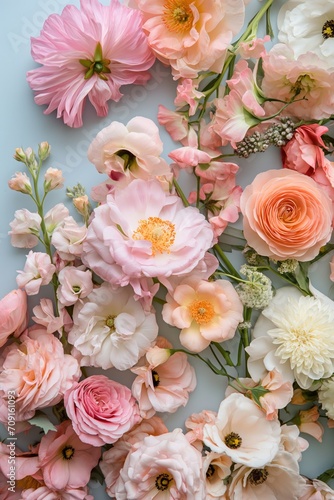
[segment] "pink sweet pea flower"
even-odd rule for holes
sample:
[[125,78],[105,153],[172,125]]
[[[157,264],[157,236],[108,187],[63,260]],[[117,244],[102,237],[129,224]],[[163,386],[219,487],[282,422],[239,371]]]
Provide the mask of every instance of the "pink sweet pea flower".
[[52,278],[56,268],[51,262],[51,260],[48,254],[40,252],[36,252],[30,251],[27,258],[23,271],[18,271],[17,282],[18,286],[25,289],[27,295],[37,295],[41,286],[49,284]]
[[121,85],[146,83],[150,76],[147,70],[154,64],[154,58],[142,29],[142,18],[139,12],[125,6],[116,0],[111,0],[109,6],[103,6],[96,0],[80,0],[80,9],[73,5],[67,5],[61,15],[55,14],[48,17],[39,37],[32,38],[32,57],[42,66],[27,73],[28,83],[36,93],[35,102],[40,105],[47,104],[46,115],[57,109],[57,118],[62,117],[65,123],[72,127],[79,127],[83,125],[82,114],[87,96],[99,116],[106,116],[108,112],[107,100],[119,101],[122,96],[120,89]]
[[202,98],[205,95],[197,90],[197,86],[195,81],[189,78],[185,78],[181,82],[177,87],[176,92],[177,90],[177,95],[174,101],[175,106],[181,108],[186,105],[189,105],[189,116],[195,115],[198,104],[198,100]]
[[41,217],[37,213],[33,213],[26,209],[15,210],[14,219],[10,224],[11,230],[9,233],[11,236],[11,243],[14,247],[23,248],[31,248],[35,247],[39,243],[38,238],[40,229],[41,221]]
[[267,35],[262,38],[256,38],[240,43],[239,47],[238,52],[243,59],[253,58],[257,59],[261,57],[263,53],[265,53],[265,49],[264,44],[270,41],[270,37],[271,36]]
[[22,332],[26,329],[28,324],[27,305],[27,296],[25,292],[20,289],[12,291],[0,300],[0,348],[6,343],[8,337],[12,334],[16,337],[19,337]]
[[86,486],[90,478],[91,471],[97,464],[101,454],[101,449],[82,442],[74,431],[70,420],[66,420],[56,427],[57,431],[50,431],[42,437],[38,450],[38,454],[44,482],[49,488],[57,490],[62,490],[66,488],[78,488]]
[[72,266],[67,266],[59,272],[58,277],[59,283],[60,285],[57,290],[57,296],[60,303],[64,306],[69,306],[75,304],[80,299],[87,297],[93,290],[92,272],[83,268],[79,268]]
[[72,216],[69,216],[64,219],[62,224],[55,229],[52,235],[52,243],[57,250],[59,255],[62,259],[70,261],[81,256],[84,241],[87,233],[87,229],[85,225],[79,226]]
[[186,139],[188,135],[188,122],[184,115],[177,112],[168,110],[165,106],[159,105],[157,117],[160,124],[164,126],[171,137],[175,142],[179,141],[183,144]]
[[120,438],[141,420],[139,413],[137,404],[130,391],[127,387],[110,379],[103,375],[93,375],[83,380],[75,385],[65,394],[64,403],[67,414],[72,421],[73,428],[82,442],[90,444],[94,446],[101,446],[107,443],[114,443]]

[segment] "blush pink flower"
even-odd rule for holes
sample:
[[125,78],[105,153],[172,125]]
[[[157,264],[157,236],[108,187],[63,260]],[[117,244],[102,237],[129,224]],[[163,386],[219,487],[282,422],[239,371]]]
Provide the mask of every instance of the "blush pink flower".
[[152,418],[144,420],[122,436],[111,448],[103,453],[102,461],[98,463],[105,478],[106,486],[106,490],[109,496],[115,497],[119,475],[124,464],[125,460],[133,445],[141,441],[146,437],[150,435],[157,436],[168,432],[167,428],[160,417],[154,416]]
[[96,466],[99,460],[101,453],[100,449],[82,442],[74,431],[71,424],[70,420],[66,420],[56,427],[57,431],[50,431],[42,437],[38,451],[39,462],[43,475],[43,479],[47,487],[56,490],[62,490],[66,488],[78,488],[86,486],[90,479],[91,470]]
[[60,303],[64,306],[69,306],[75,304],[77,301],[86,297],[92,292],[93,288],[92,274],[91,271],[84,268],[79,268],[72,266],[67,266],[58,273],[59,286],[57,289],[57,296]]
[[163,500],[168,498],[178,500],[203,500],[205,495],[201,453],[188,442],[180,429],[175,429],[174,431],[157,436],[148,436],[133,446],[125,461],[124,465],[120,472],[120,479],[115,492],[117,500],[140,500],[149,499]]
[[41,486],[37,488],[29,488],[22,491],[22,495],[20,500],[94,500],[93,496],[88,493],[88,487],[86,486],[82,488],[67,488],[61,491],[57,491],[49,488],[46,486]]
[[18,345],[12,344],[5,349],[2,354],[0,380],[1,387],[0,414],[0,420],[3,422],[7,421],[7,391],[12,390],[16,392],[16,422],[27,420],[33,417],[36,410],[57,404],[63,397],[64,393],[75,384],[81,375],[78,361],[70,355],[65,354],[61,342],[52,334],[46,333],[46,329],[39,327],[32,327],[27,334],[23,334],[21,338],[22,342]]
[[170,175],[170,168],[164,159],[160,157],[163,150],[163,144],[160,138],[159,129],[153,121],[147,118],[140,116],[136,116],[125,125],[122,123],[115,121],[105,128],[101,130],[91,144],[88,150],[88,158],[95,166],[98,172],[107,174],[110,178],[111,184],[124,181],[128,182],[136,178],[141,178],[147,180],[157,176]]
[[334,497],[334,490],[328,485],[322,481],[317,479],[312,480],[307,480],[307,483],[303,491],[303,495],[298,500],[332,500]]
[[[131,371],[137,375],[132,385],[132,393],[138,402],[140,413],[143,418],[150,418],[157,412],[165,412],[174,413],[179,407],[187,404],[189,397],[189,393],[195,389],[196,385],[196,377],[194,369],[188,362],[186,354],[178,352],[167,358],[168,359],[160,364],[151,364],[148,360],[150,357],[150,351],[147,352],[145,364],[131,369]],[[157,346],[170,348],[171,344],[164,342],[163,338],[158,338]]]
[[203,93],[198,91],[197,88],[198,83],[193,80],[189,78],[186,78],[181,81],[177,87],[176,91],[177,93],[176,97],[174,101],[175,106],[181,108],[186,105],[189,105],[189,116],[193,116],[196,112],[198,104],[198,102],[204,95]]
[[133,3],[143,12],[144,20],[143,30],[147,33],[149,43],[155,54],[162,62],[170,64],[175,78],[195,78],[199,72],[209,70],[219,73],[222,69],[226,53],[234,35],[240,30],[243,24],[245,7],[243,0],[228,0],[222,3],[211,0],[183,0],[179,1],[173,0],[157,0],[154,4],[149,0],[134,0]]
[[54,306],[53,302],[49,299],[42,298],[39,304],[33,308],[33,312],[35,316],[32,317],[35,323],[42,325],[46,328],[47,333],[53,333],[57,331],[61,331],[62,327],[66,326],[67,327],[72,324],[72,320],[69,314],[64,307],[59,310],[59,316],[55,316],[54,311]]
[[202,280],[193,280],[189,278],[176,287],[173,293],[166,296],[166,303],[163,307],[162,315],[165,322],[181,329],[180,342],[185,348],[194,352],[201,352],[212,342],[221,342],[233,338],[238,325],[243,319],[243,306],[239,297],[232,284],[226,280],[219,280],[211,282]]
[[11,237],[11,243],[14,247],[23,248],[31,248],[35,247],[39,243],[38,238],[40,229],[41,221],[41,217],[37,213],[33,213],[26,209],[22,209],[15,211],[14,220],[10,224],[11,230],[9,233]]
[[190,415],[185,422],[185,426],[188,431],[186,434],[188,441],[194,446],[201,451],[203,447],[203,429],[205,424],[212,424],[216,421],[217,413],[209,410],[203,410],[198,414],[194,414]]
[[87,229],[85,225],[79,226],[72,216],[69,216],[64,219],[62,224],[57,227],[52,234],[51,242],[57,250],[60,257],[65,260],[70,261],[81,256],[84,241],[87,233]]
[[6,342],[9,336],[13,334],[15,337],[19,337],[22,332],[26,329],[28,325],[27,302],[27,295],[22,289],[18,289],[10,292],[0,300],[0,347],[2,347]]
[[168,110],[165,106],[159,105],[157,118],[160,124],[164,126],[171,137],[175,142],[179,141],[183,144],[188,135],[188,122],[184,115],[177,112]]
[[29,178],[25,172],[16,172],[15,176],[11,179],[8,181],[8,185],[12,190],[21,192],[25,194],[29,194],[32,193],[32,188],[31,183]]
[[114,192],[108,196],[106,203],[95,209],[93,218],[89,226],[82,257],[83,263],[106,281],[114,285],[126,286],[133,279],[144,277],[168,277],[172,275],[183,275],[193,270],[204,257],[212,242],[213,235],[210,225],[195,207],[183,207],[181,199],[176,196],[165,193],[158,181],[136,179],[125,188]]
[[65,123],[73,128],[82,126],[82,113],[87,97],[99,116],[106,116],[108,112],[107,100],[119,101],[122,96],[120,89],[122,85],[146,83],[150,77],[147,70],[154,64],[154,58],[142,29],[142,19],[140,13],[123,5],[116,0],[111,0],[109,6],[103,6],[96,0],[80,0],[80,9],[73,5],[66,6],[61,15],[55,14],[48,17],[39,37],[32,38],[32,55],[35,61],[43,66],[27,72],[27,79],[30,86],[36,93],[35,102],[40,105],[48,105],[45,111],[46,115],[57,109],[57,118],[62,117]]
[[25,290],[28,295],[37,295],[41,286],[49,284],[52,278],[56,268],[51,262],[51,260],[48,254],[40,252],[29,251],[23,271],[19,270],[16,280],[19,287]]
[[53,168],[49,167],[45,173],[44,178],[44,188],[46,192],[56,189],[58,189],[62,188],[65,180],[60,169]]
[[270,41],[270,37],[271,36],[267,35],[262,38],[255,38],[251,40],[246,41],[239,44],[238,53],[243,59],[254,58],[259,59],[262,55],[262,54],[266,52],[264,44]]
[[325,193],[320,190],[315,181],[306,176],[288,169],[281,170],[269,170],[256,176],[252,183],[245,188],[240,201],[241,210],[244,217],[244,234],[248,244],[260,254],[277,260],[294,259],[301,261],[307,261],[317,256],[321,247],[327,243],[331,237],[333,212],[331,200]]
[[74,385],[70,390],[65,393],[64,399],[64,403],[67,414],[72,422],[73,428],[82,442],[90,444],[94,446],[101,446],[107,443],[114,443],[141,420],[139,413],[137,404],[130,391],[127,387],[110,379],[103,375],[93,375]]
[[[36,449],[34,448],[29,451],[23,452],[15,445],[15,477],[18,483],[25,478],[29,477],[33,478],[37,477],[41,479],[39,460]],[[11,472],[11,467],[14,463],[10,461],[13,457],[13,446],[9,447],[8,444],[0,443],[0,471],[8,478]]]

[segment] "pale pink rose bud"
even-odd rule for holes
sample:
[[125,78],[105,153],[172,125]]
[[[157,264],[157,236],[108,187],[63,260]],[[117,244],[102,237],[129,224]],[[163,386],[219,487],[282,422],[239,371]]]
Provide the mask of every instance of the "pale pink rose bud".
[[44,184],[45,191],[48,192],[54,189],[58,189],[63,187],[64,182],[64,178],[61,170],[53,168],[49,167],[51,168],[48,168],[45,174],[44,179],[45,179]]
[[90,206],[89,199],[87,195],[83,195],[78,197],[73,198],[73,204],[77,210],[83,217],[87,217],[89,214],[90,210]]
[[14,177],[8,181],[8,185],[10,189],[21,192],[25,194],[31,194],[32,190],[30,180],[26,174],[27,173],[21,172],[16,172]]
[[38,155],[41,161],[44,161],[50,154],[51,147],[50,146],[48,142],[45,141],[39,144],[38,152]]

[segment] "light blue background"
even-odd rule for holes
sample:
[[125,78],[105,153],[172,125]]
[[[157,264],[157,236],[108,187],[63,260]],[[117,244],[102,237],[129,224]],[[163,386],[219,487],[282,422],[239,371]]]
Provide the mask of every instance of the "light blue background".
[[[172,109],[176,83],[172,80],[169,70],[158,63],[153,68],[153,77],[146,87],[133,86],[122,89],[125,95],[119,103],[111,104],[108,118],[98,118],[89,104],[84,111],[84,126],[79,129],[71,129],[53,115],[43,115],[43,108],[34,103],[33,94],[25,78],[26,72],[37,66],[30,56],[30,36],[38,36],[44,21],[49,14],[61,11],[67,3],[80,4],[76,1],[54,0],[16,0],[2,3],[0,20],[1,62],[1,90],[0,179],[1,183],[0,210],[0,262],[1,268],[0,297],[16,288],[16,270],[23,268],[27,251],[13,248],[8,235],[9,223],[14,217],[14,211],[24,207],[33,211],[34,207],[27,196],[11,191],[6,184],[16,171],[22,170],[23,165],[13,160],[14,148],[30,146],[37,151],[38,144],[46,140],[51,144],[52,154],[46,165],[62,169],[66,180],[66,185],[71,187],[78,182],[86,186],[88,193],[90,188],[103,180],[86,158],[87,148],[98,131],[114,120],[126,123],[134,116],[141,115],[151,118],[157,123],[156,117],[159,103]],[[186,408],[166,417],[166,424],[171,428],[182,427],[186,418],[193,412],[198,412],[205,408],[215,410],[223,398],[226,385],[225,380],[211,374],[207,368],[191,360],[196,368],[198,385]],[[333,448],[334,444],[334,432],[326,431],[322,446],[310,437],[310,448],[305,454],[300,468],[304,474],[315,477],[325,469],[334,466]],[[279,151],[275,150],[238,162],[241,168],[237,182],[244,186],[261,170],[280,167]],[[331,285],[328,279],[328,259],[317,266],[312,271],[314,283],[327,294]],[[48,198],[47,208],[62,201],[70,206],[63,190],[52,192]],[[110,370],[110,376],[124,383],[131,383],[131,375]],[[165,144],[164,157],[175,147],[162,127],[161,136]],[[92,493],[96,499],[108,498],[101,487],[92,483]],[[176,333],[164,325],[159,333],[175,339]],[[248,10],[250,15],[262,5],[257,0],[252,0]],[[276,0],[274,7],[276,11],[283,4],[283,0]],[[36,304],[36,298],[29,298],[30,307]],[[27,444],[31,436],[23,437],[22,442]]]

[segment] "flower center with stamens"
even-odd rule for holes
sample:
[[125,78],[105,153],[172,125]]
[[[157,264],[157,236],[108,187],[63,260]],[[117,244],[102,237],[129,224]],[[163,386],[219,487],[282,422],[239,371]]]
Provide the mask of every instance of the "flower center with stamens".
[[249,482],[253,485],[259,485],[265,482],[268,476],[268,472],[266,468],[262,469],[253,469],[250,473],[248,477]]
[[209,323],[212,319],[214,315],[214,309],[211,303],[207,300],[199,300],[192,302],[189,307],[190,313],[194,320],[199,324],[205,324]]
[[117,316],[112,315],[108,315],[108,316],[105,321],[106,326],[112,331],[116,330],[115,329],[114,325],[114,321],[116,317]]
[[206,475],[207,478],[211,478],[214,475],[215,471],[215,467],[211,464],[210,464],[207,470]]
[[242,438],[236,433],[232,432],[225,436],[225,437],[224,441],[227,447],[231,449],[236,449],[240,447],[242,443]]
[[167,0],[164,4],[164,8],[163,12],[162,19],[165,25],[169,31],[179,33],[183,33],[191,30],[194,18],[192,11],[189,5],[191,0]]
[[130,169],[132,165],[136,162],[136,156],[131,152],[127,150],[123,149],[122,149],[118,151],[114,154],[122,158],[124,162],[124,170]]
[[153,369],[152,374],[153,386],[156,387],[158,387],[160,383],[160,381],[159,374],[154,370]]
[[148,219],[140,220],[138,228],[133,234],[133,239],[138,240],[146,240],[151,242],[152,246],[152,254],[153,256],[159,253],[170,253],[170,248],[173,244],[176,236],[175,229],[175,225],[168,220],[164,220],[158,217],[149,217]]
[[67,446],[62,449],[62,454],[63,458],[67,460],[71,460],[72,459],[75,452],[75,449],[71,446]]
[[324,39],[333,38],[334,38],[334,20],[332,19],[325,22],[322,28],[322,35]]
[[169,488],[169,484],[173,479],[174,478],[170,475],[166,473],[162,473],[156,477],[155,485],[158,490],[163,491],[167,490]]

